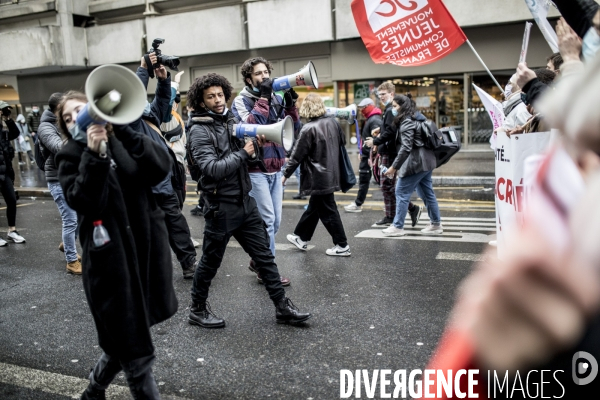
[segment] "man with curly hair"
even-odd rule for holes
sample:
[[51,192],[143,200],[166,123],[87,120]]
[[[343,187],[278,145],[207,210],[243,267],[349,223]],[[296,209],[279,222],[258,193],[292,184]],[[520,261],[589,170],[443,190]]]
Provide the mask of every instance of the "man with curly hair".
[[[266,125],[275,123],[289,115],[293,120],[296,133],[300,131],[301,125],[295,103],[298,97],[297,93],[291,88],[282,96],[273,92],[272,87],[273,82],[270,78],[273,67],[269,61],[261,57],[254,57],[245,61],[241,68],[241,74],[246,86],[234,100],[232,104],[232,112],[242,123]],[[263,147],[262,161],[264,166],[263,170],[257,165],[250,166],[249,170],[252,187],[250,194],[256,200],[259,211],[266,225],[269,234],[271,250],[275,256],[275,238],[280,226],[282,211],[283,187],[281,183],[282,169],[286,161],[286,153],[283,147],[276,143],[267,141]],[[262,282],[261,277],[255,267],[255,260],[250,260],[249,269],[257,274],[258,281]],[[290,280],[282,277],[282,283],[285,287],[290,284]]]
[[227,105],[232,93],[232,88],[226,77],[211,73],[195,80],[188,92],[188,103],[194,110],[190,117],[189,147],[195,163],[200,171],[199,183],[206,196],[205,226],[202,255],[195,273],[191,294],[192,300],[189,316],[189,323],[208,328],[223,328],[226,322],[212,313],[207,301],[210,284],[220,266],[229,240],[233,236],[254,261],[255,265],[276,308],[276,322],[295,325],[303,323],[312,316],[308,313],[301,313],[286,296],[269,242],[268,234],[254,198],[249,195],[252,184],[249,176],[247,163],[256,151],[257,146],[264,145],[264,137],[256,139],[256,143],[243,141],[233,137],[234,125],[239,122]]

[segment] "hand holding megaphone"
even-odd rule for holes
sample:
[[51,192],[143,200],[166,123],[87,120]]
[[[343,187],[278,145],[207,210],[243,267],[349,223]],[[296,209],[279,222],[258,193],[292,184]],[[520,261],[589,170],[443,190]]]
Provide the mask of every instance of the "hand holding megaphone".
[[108,137],[105,125],[93,124],[88,127],[87,132],[87,146],[90,150],[100,154],[106,154],[106,142],[108,141]]

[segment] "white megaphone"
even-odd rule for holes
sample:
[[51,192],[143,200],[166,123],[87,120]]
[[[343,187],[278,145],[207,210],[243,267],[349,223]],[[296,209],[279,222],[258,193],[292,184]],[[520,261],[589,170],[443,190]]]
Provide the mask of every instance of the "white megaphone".
[[354,103],[344,108],[326,107],[326,115],[337,118],[343,120],[347,120],[351,125],[356,121],[357,111],[357,107]]
[[272,87],[274,91],[278,91],[287,90],[293,87],[300,86],[311,86],[317,90],[319,86],[318,81],[318,77],[313,63],[310,60],[309,63],[299,71],[297,73],[275,79],[273,83]]
[[294,124],[292,118],[287,115],[284,119],[277,123],[269,125],[245,124],[235,124],[232,134],[235,137],[239,139],[244,139],[253,138],[259,135],[264,135],[266,140],[280,144],[288,152],[292,149],[294,142]]
[[[136,74],[127,68],[119,65],[107,64],[94,69],[87,78],[85,86],[85,91],[88,101],[86,105],[78,114],[76,122],[80,129],[84,131],[92,124],[104,125],[108,123],[120,125],[126,125],[140,118],[145,108],[147,101],[147,95],[143,84]],[[104,141],[99,152],[105,153],[106,149]]]

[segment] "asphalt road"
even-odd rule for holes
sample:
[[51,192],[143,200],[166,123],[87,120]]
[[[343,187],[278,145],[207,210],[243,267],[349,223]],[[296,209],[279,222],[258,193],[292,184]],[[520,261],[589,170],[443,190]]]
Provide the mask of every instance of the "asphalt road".
[[[228,247],[221,269],[212,284],[209,298],[213,311],[227,321],[226,329],[208,330],[189,325],[187,321],[191,282],[184,281],[174,256],[174,283],[179,301],[179,311],[169,320],[152,329],[157,358],[154,370],[161,394],[166,398],[209,399],[337,399],[340,395],[340,369],[413,369],[425,366],[441,334],[459,282],[469,273],[473,263],[456,258],[475,259],[485,247],[484,243],[427,240],[404,240],[355,237],[383,215],[381,211],[365,211],[359,214],[348,214],[340,210],[352,252],[349,258],[327,257],[324,252],[333,243],[321,224],[311,242],[315,247],[306,253],[291,249],[278,251],[276,259],[282,274],[293,279],[287,294],[300,309],[310,311],[314,316],[303,328],[275,324],[274,308],[264,288],[247,268],[248,258],[241,248]],[[18,228],[28,243],[0,248],[0,399],[70,399],[85,387],[85,379],[101,353],[82,287],[81,278],[65,274],[65,260],[57,248],[60,241],[60,218],[55,205],[50,199],[31,201],[22,198],[18,212]],[[442,217],[494,218],[493,212],[466,208],[454,204],[442,209]],[[286,207],[277,243],[286,244],[285,234],[291,233],[303,210],[299,207]],[[195,238],[201,239],[204,220],[189,215],[190,201],[184,211]],[[127,398],[124,378],[120,375],[114,383],[119,386],[108,398]],[[0,231],[6,227],[5,211],[0,208]],[[455,259],[438,259],[440,254],[459,253]]]

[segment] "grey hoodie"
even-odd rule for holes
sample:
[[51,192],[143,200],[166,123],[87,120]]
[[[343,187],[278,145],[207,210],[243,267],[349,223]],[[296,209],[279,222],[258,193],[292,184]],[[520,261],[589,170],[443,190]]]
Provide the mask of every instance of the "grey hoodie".
[[58,172],[54,160],[54,156],[62,147],[64,143],[56,125],[57,119],[54,113],[48,110],[45,110],[42,115],[40,120],[40,124],[38,128],[38,138],[42,146],[40,146],[44,153],[47,158],[44,169],[47,182],[58,182]]

